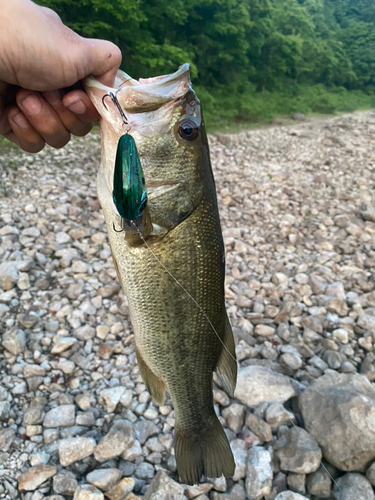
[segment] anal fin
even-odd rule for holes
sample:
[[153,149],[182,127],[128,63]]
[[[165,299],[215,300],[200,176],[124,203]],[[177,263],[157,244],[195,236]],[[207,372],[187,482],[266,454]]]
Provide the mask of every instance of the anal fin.
[[217,375],[224,389],[229,396],[233,397],[237,378],[237,364],[235,350],[235,345],[231,326],[226,313],[225,315],[225,331],[224,331],[222,351],[219,360],[215,369]]
[[138,349],[136,347],[136,352],[137,360],[141,375],[147,389],[151,396],[154,401],[160,405],[164,405],[165,391],[165,387],[163,381],[154,374],[145,362],[142,357]]

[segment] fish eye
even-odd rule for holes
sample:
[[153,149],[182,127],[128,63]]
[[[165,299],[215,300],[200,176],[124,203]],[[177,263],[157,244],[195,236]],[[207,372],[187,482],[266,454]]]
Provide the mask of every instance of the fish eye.
[[185,120],[179,125],[178,132],[181,138],[187,141],[192,141],[197,137],[198,133],[198,126],[193,120],[187,119],[189,120]]

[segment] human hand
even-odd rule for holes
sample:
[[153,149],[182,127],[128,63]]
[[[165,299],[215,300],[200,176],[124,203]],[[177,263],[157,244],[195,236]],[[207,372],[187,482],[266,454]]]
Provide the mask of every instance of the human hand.
[[112,86],[117,71],[121,62],[121,52],[117,46],[108,41],[83,38],[65,26],[55,12],[47,8],[38,6],[30,0],[0,0],[1,25],[0,36],[0,134],[12,141],[27,152],[39,152],[46,143],[56,148],[62,147],[70,140],[70,134],[81,136],[85,135],[92,129],[92,122],[100,117],[85,92],[79,89],[67,89],[92,73],[104,85]]

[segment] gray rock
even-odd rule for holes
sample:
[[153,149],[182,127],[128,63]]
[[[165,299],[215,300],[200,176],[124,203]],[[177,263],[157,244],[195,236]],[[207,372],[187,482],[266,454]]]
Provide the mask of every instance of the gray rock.
[[334,484],[333,491],[335,500],[374,500],[375,498],[374,492],[372,487],[370,483],[362,474],[356,473],[348,473],[336,480],[336,484]]
[[272,441],[273,438],[271,426],[255,415],[251,413],[246,417],[246,426],[263,441],[267,442]]
[[270,493],[272,486],[273,471],[271,464],[272,458],[270,452],[258,446],[254,446],[249,451],[248,456],[246,476],[246,493],[249,500],[261,500],[265,495]]
[[122,472],[118,469],[114,468],[109,468],[105,469],[98,469],[91,472],[86,476],[86,480],[91,484],[104,491],[106,491],[112,488],[118,483],[122,476]]
[[362,470],[375,456],[375,389],[365,377],[355,374],[327,374],[317,380],[301,394],[299,402],[306,428],[315,438],[322,448],[324,457],[331,463],[341,470]]
[[30,425],[41,424],[43,417],[44,407],[48,401],[43,397],[35,397],[31,402],[29,406],[26,410],[24,414],[23,423],[25,425]]
[[139,464],[135,472],[135,476],[139,479],[143,479],[144,480],[149,481],[153,478],[155,474],[155,470],[153,465],[147,462],[141,462],[143,463]]
[[102,492],[92,485],[88,485],[84,484],[84,485],[78,487],[75,492],[74,495],[73,500],[104,500],[104,496]]
[[0,432],[0,448],[1,452],[7,452],[10,448],[14,440],[15,436],[15,431],[14,429],[9,427],[9,428],[2,429]]
[[275,445],[275,453],[280,462],[280,466],[282,470],[303,474],[308,474],[317,470],[320,464],[322,456],[322,453],[316,441],[308,432],[301,428],[298,427],[294,427],[285,431]]
[[307,476],[306,484],[308,493],[322,499],[330,498],[331,494],[331,490],[332,482],[331,478],[327,470],[321,465],[318,470],[311,474]]
[[[105,403],[107,408],[106,408],[108,413],[112,413],[116,408],[116,407],[125,391],[125,387],[119,386],[111,388],[102,390],[100,395],[103,400]],[[100,399],[99,402],[101,402]]]
[[8,401],[1,401],[0,404],[0,421],[4,421],[8,420],[11,408],[10,402]]
[[235,471],[233,478],[234,481],[238,481],[246,476],[246,471],[248,451],[246,445],[245,441],[240,439],[234,439],[230,444],[231,448],[234,458],[236,466]]
[[265,367],[255,365],[239,369],[235,397],[244,404],[251,408],[256,406],[263,401],[280,402],[282,403],[295,396],[296,392],[290,378]]
[[137,438],[131,446],[127,446],[125,450],[121,455],[123,459],[129,461],[133,461],[138,457],[142,456],[142,448],[139,441],[138,442]]
[[94,439],[85,437],[77,437],[73,438],[60,440],[59,445],[59,457],[61,465],[65,467],[70,465],[91,455],[95,449],[96,443]]
[[306,116],[302,113],[299,113],[297,112],[293,114],[292,117],[293,120],[301,121],[305,121],[306,120]]
[[78,484],[74,474],[71,471],[63,470],[57,474],[53,478],[53,491],[58,494],[64,494],[72,496],[77,488]]
[[294,414],[285,409],[281,403],[273,403],[267,408],[266,413],[266,421],[271,427],[273,431],[277,430],[280,426],[285,424],[289,425],[294,422],[295,422],[295,418]]
[[184,488],[179,484],[170,478],[165,472],[161,470],[157,473],[148,487],[146,492],[144,496],[144,500],[184,500]]
[[9,352],[14,355],[18,355],[24,352],[26,345],[26,338],[25,333],[21,329],[13,328],[6,332],[2,336],[2,346]]
[[368,480],[369,480],[373,487],[374,485],[375,487],[375,462],[373,462],[366,472],[366,476]]
[[159,434],[159,428],[154,423],[147,420],[141,420],[136,422],[134,426],[134,431],[137,438],[142,445],[146,442],[149,437]]
[[75,406],[72,404],[65,405],[61,405],[52,409],[46,413],[43,422],[44,427],[49,428],[64,427],[73,426],[75,423]]
[[105,462],[122,454],[126,448],[131,447],[134,443],[134,433],[132,427],[122,422],[115,422],[108,433],[99,443],[96,448],[94,453],[95,459],[101,462]]
[[297,493],[304,494],[306,491],[305,482],[306,478],[306,474],[292,473],[292,472],[288,474],[287,479],[287,483],[288,485],[290,490]]
[[290,491],[286,491],[279,493],[275,498],[275,500],[309,500],[308,498],[300,494]]
[[15,285],[19,278],[17,267],[14,261],[7,261],[0,264],[0,286],[6,291],[11,289]]
[[233,432],[237,434],[240,433],[244,424],[245,410],[244,406],[239,404],[233,404],[226,408],[222,412],[222,416],[226,419],[227,425]]

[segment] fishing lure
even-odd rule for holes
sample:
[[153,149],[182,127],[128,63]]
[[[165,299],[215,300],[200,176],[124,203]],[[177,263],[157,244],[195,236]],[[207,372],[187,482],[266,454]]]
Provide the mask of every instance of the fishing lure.
[[[143,231],[143,225],[142,216],[147,204],[147,191],[142,167],[134,138],[127,132],[118,140],[115,162],[112,197],[117,210],[122,220],[122,229],[118,230],[113,226],[114,232],[121,232],[125,230],[132,231],[136,228]],[[115,95],[112,92],[103,96],[102,103],[107,110],[104,100],[108,95],[118,109],[123,120],[123,123],[127,125],[128,121]]]

